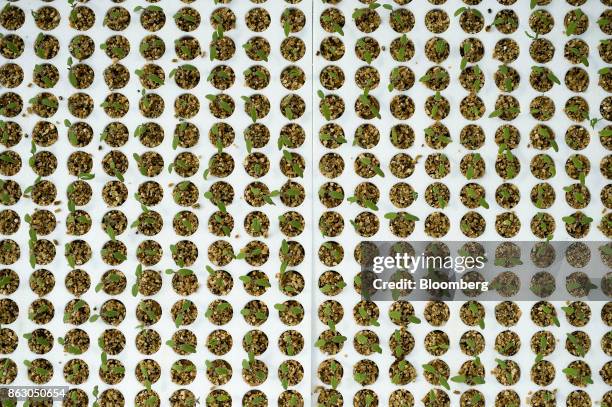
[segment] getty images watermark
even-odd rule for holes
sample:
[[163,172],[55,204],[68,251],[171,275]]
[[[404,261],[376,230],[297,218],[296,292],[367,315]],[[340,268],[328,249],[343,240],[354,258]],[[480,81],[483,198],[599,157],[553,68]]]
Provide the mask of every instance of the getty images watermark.
[[366,241],[359,245],[358,253],[360,258],[361,270],[355,281],[364,299],[379,301],[403,299],[410,300],[463,300],[476,299],[481,301],[520,300],[573,300],[582,299],[608,301],[612,296],[612,244],[607,242],[421,242]]

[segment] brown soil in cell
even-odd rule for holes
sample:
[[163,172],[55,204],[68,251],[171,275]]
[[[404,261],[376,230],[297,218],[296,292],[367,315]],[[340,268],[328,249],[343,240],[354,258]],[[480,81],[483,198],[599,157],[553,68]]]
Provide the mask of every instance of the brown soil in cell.
[[533,305],[530,313],[532,321],[538,326],[543,327],[549,326],[553,324],[558,325],[557,313],[555,308],[549,303],[545,301],[541,301]]
[[447,13],[441,9],[431,9],[425,16],[425,25],[428,30],[433,33],[438,34],[446,31],[450,24],[450,19]]
[[[90,125],[84,122],[78,122],[71,124],[68,128],[68,138],[71,144],[76,147],[83,147],[88,145],[92,141],[93,137],[93,130]],[[54,140],[49,141],[53,144]],[[67,121],[65,124],[69,124]],[[126,140],[127,142],[127,135]]]
[[19,278],[18,274],[14,271],[9,269],[0,269],[0,281],[4,282],[0,286],[0,294],[5,295],[11,295],[16,291],[19,286]]
[[476,63],[480,61],[483,57],[485,51],[483,43],[478,39],[474,37],[470,37],[462,41],[460,45],[460,54],[463,60],[470,63]]
[[540,183],[533,187],[530,195],[532,203],[539,209],[546,209],[551,207],[555,200],[555,193],[553,188],[547,183]]
[[51,93],[43,92],[38,94],[28,102],[32,103],[28,109],[27,107],[28,112],[33,113],[39,116],[44,118],[48,118],[52,116],[57,112],[59,104],[58,100],[56,96]]
[[377,88],[380,82],[380,76],[377,69],[371,66],[363,66],[358,68],[356,72],[354,77],[355,83],[359,88],[365,90],[369,90]]
[[345,24],[345,18],[341,10],[334,8],[327,8],[321,13],[320,20],[320,24],[323,29],[329,33],[333,33],[336,32],[343,35],[343,28]]
[[281,44],[280,50],[282,55],[284,59],[290,62],[296,62],[303,58],[306,52],[306,46],[303,40],[297,37],[291,37],[285,38]]
[[480,185],[476,183],[468,183],[462,187],[460,194],[461,202],[467,207],[471,209],[477,208],[481,206],[485,207],[489,206],[485,199],[485,192],[484,188]]
[[[44,63],[35,66],[33,74],[33,82],[38,86],[42,88],[53,88],[59,80],[59,72],[55,65]],[[93,70],[88,65],[82,64],[71,66],[70,71],[79,76],[75,82],[77,88],[82,89],[90,86],[93,79]],[[18,75],[20,72],[23,79],[23,71],[19,71],[14,73]]]
[[78,359],[72,359],[64,364],[63,372],[64,378],[68,383],[77,385],[82,383],[86,381],[89,375],[89,368],[86,362],[82,360]]
[[[144,28],[148,31],[153,32],[160,30],[164,26],[166,21],[166,17],[162,9],[156,6],[151,5],[143,9],[142,10],[140,18],[140,22],[143,28]],[[138,7],[134,11],[141,11]]]
[[556,151],[558,150],[558,146],[555,140],[555,135],[553,130],[549,126],[542,124],[537,124],[530,132],[530,146],[539,150],[545,150],[552,147]]
[[[7,92],[0,96],[0,105],[3,106],[2,112],[5,117],[14,117],[18,115],[23,109],[23,101],[21,97],[17,94],[13,92]],[[31,102],[35,105],[39,105],[38,98],[33,98]]]
[[[401,62],[405,62],[411,60],[415,53],[415,47],[413,42],[404,34],[404,35],[400,37],[393,40],[390,45],[390,50],[392,58],[396,61]],[[377,57],[378,53],[371,56]],[[377,52],[377,49],[374,50]]]
[[[442,120],[448,116],[450,109],[450,105],[447,99],[442,96],[437,92],[436,94],[427,98],[424,105],[425,112],[432,120]],[[433,148],[438,149],[441,144],[442,148],[446,146],[445,142],[450,139],[450,134],[446,126],[440,123],[435,123],[428,128],[432,131],[426,131],[426,142]],[[432,138],[436,141],[431,144]],[[437,145],[439,147],[434,147],[433,145]]]
[[566,130],[565,137],[565,141],[568,146],[569,147],[574,150],[581,150],[587,147],[590,141],[590,136],[588,131],[584,127],[577,125],[572,125]]
[[[93,166],[93,159],[92,155],[83,151],[77,151],[69,155],[67,162],[68,171],[70,175],[82,177],[84,173],[85,174],[90,174]],[[115,175],[112,171],[110,175]],[[122,173],[118,172],[119,176]]]
[[[165,343],[169,346],[172,346],[172,350],[180,355],[188,355],[194,352],[197,347],[198,339],[194,333],[187,329],[180,329],[172,335],[172,340]],[[232,337],[222,330],[216,330],[209,334],[206,346],[213,354],[218,356],[226,353],[232,345]],[[228,341],[222,343],[221,341]]]
[[[52,320],[55,313],[53,304],[49,301],[45,299],[37,299],[30,304],[28,311],[28,319],[38,325],[42,325],[46,324]],[[6,302],[6,305],[1,308],[11,313],[10,318],[2,318],[5,322],[3,323],[12,323],[17,318],[18,312],[17,306],[13,301],[7,300],[11,302]]]
[[270,139],[270,133],[268,129],[264,124],[255,123],[250,125],[244,132],[244,138],[247,143],[252,143],[252,148],[262,148],[266,146]]
[[[280,104],[280,109],[282,113],[287,119],[292,120],[299,118],[304,114],[306,108],[304,100],[300,96],[296,94],[290,94],[282,98]],[[258,107],[255,108],[258,112],[258,117],[260,116],[259,111],[262,110]],[[252,96],[251,99],[252,102]]]
[[496,43],[494,48],[493,57],[498,60],[505,64],[511,63],[517,59],[520,53],[520,49],[517,43],[513,40],[509,38],[503,38]]
[[424,194],[426,202],[433,208],[443,209],[447,206],[450,199],[450,192],[448,188],[445,184],[439,182],[435,182],[427,187]]
[[48,270],[44,269],[38,269],[31,274],[29,280],[29,286],[33,293],[41,297],[46,295],[50,293],[53,289],[55,285],[55,278],[52,273]]
[[441,91],[445,89],[449,86],[450,80],[449,74],[446,69],[440,66],[433,66],[426,71],[425,75],[418,79],[430,90],[437,91]]
[[555,350],[556,346],[556,341],[552,333],[548,331],[541,330],[532,335],[530,342],[530,346],[533,353],[537,355],[536,357],[538,361],[551,354]]
[[32,382],[36,384],[44,384],[49,382],[53,378],[54,371],[52,363],[47,360],[42,358],[38,358],[31,361],[26,364],[27,370],[28,379]]
[[258,32],[262,32],[268,29],[271,23],[271,19],[269,13],[263,8],[257,7],[249,10],[245,17],[245,21],[247,26],[251,31]]
[[446,215],[440,212],[432,212],[425,220],[425,232],[427,235],[435,238],[439,238],[445,236],[448,232],[450,228],[450,221]]
[[[428,155],[425,161],[425,170],[427,174],[431,177],[435,179],[439,179],[443,178],[450,173],[450,162],[448,158],[445,154],[437,153]],[[415,163],[413,160],[413,166]]]
[[[57,128],[53,123],[46,121],[38,121],[34,126],[32,130],[32,140],[39,146],[47,147],[53,144],[57,141],[58,137],[58,132]],[[75,127],[78,123],[75,123]]]
[[24,24],[25,20],[25,15],[24,11],[20,8],[13,5],[7,4],[0,13],[0,23],[5,29],[14,31],[20,28]]
[[538,154],[531,159],[530,166],[530,170],[533,175],[537,178],[541,180],[546,180],[551,178],[556,175],[556,171],[555,164],[553,160],[549,155],[545,154]]
[[64,284],[67,290],[72,294],[78,296],[85,294],[89,288],[91,284],[91,280],[89,276],[86,271],[78,269],[69,271],[64,280]]
[[581,122],[588,118],[589,112],[589,106],[585,99],[579,96],[574,96],[569,99],[566,102],[564,109],[565,114],[567,115],[569,119],[575,122]]
[[364,178],[371,178],[378,175],[382,175],[382,171],[380,168],[380,162],[376,156],[371,153],[362,153],[356,158],[353,166],[355,173]]
[[285,68],[281,73],[280,79],[281,83],[286,89],[291,90],[297,90],[301,88],[305,84],[306,78],[304,71],[298,66],[293,65]]
[[130,52],[130,44],[129,40],[125,37],[121,35],[113,35],[108,37],[105,43],[101,47],[109,58],[110,58],[114,61],[121,60],[127,56]]
[[516,13],[511,9],[501,9],[495,16],[494,20],[492,24],[497,30],[504,34],[510,34],[514,33],[517,29],[519,24],[519,19]]
[[362,124],[356,129],[353,144],[365,149],[374,148],[378,143],[380,138],[380,134],[378,129],[374,125],[368,124]]
[[425,54],[428,59],[432,62],[439,64],[446,60],[450,54],[450,47],[447,41],[440,37],[432,37],[426,42],[425,47]]
[[[28,347],[32,353],[40,355],[48,353],[53,348],[53,344],[54,340],[53,335],[48,330],[44,329],[35,329],[30,333],[23,335],[27,339]],[[13,331],[8,330],[14,335],[15,335]],[[17,344],[15,341],[14,345],[16,348]],[[6,339],[10,341],[10,337]]]
[[165,73],[163,69],[159,66],[155,64],[146,64],[140,69],[136,70],[136,73],[139,78],[141,84],[144,88],[149,90],[158,88],[164,84],[165,78]]
[[[1,66],[0,69],[0,82],[4,87],[9,88],[14,88],[18,86],[23,82],[24,76],[23,70],[18,64],[8,63]],[[58,76],[57,74],[52,78],[47,78],[50,80],[42,82],[42,76],[38,76],[36,83],[40,86],[44,88],[53,87],[57,81]],[[57,73],[57,69],[55,69],[55,73]]]
[[450,310],[446,304],[440,301],[431,301],[427,303],[424,312],[424,316],[428,323],[433,326],[442,326],[447,322],[450,317]]
[[[0,39],[0,52],[5,58],[10,59],[15,59],[19,57],[24,52],[25,46],[23,39],[19,36],[14,34],[8,34]],[[44,56],[44,50],[41,50],[40,57]]]
[[586,91],[589,85],[589,77],[587,72],[583,68],[577,67],[571,67],[566,73],[564,80],[566,87],[570,90],[574,92],[582,92]]
[[[0,174],[7,176],[12,176],[16,174],[20,171],[22,163],[19,154],[15,152],[10,150],[5,150],[0,156]],[[40,169],[36,167],[41,166],[40,159],[38,163],[34,162],[36,159],[37,155],[41,153],[36,153],[38,154],[31,158],[32,166],[37,173]],[[50,154],[55,160],[55,156],[48,152],[43,152],[43,153]]]
[[[374,361],[367,359],[362,359],[356,363],[353,367],[353,377],[356,382],[363,386],[368,385],[375,383],[377,379],[379,374],[379,370],[377,365]],[[417,374],[413,373],[413,377]]]
[[[462,70],[459,77],[459,82],[463,88],[471,93],[478,93],[485,83],[485,78],[478,64],[473,66],[469,66]],[[482,109],[485,109],[480,100],[475,95],[471,94],[462,100],[462,113],[465,115],[464,111],[468,112],[472,110],[472,115],[480,115],[485,112],[482,110],[482,113],[477,113]],[[463,106],[471,102],[468,106]],[[474,112],[476,107],[479,108]]]
[[[377,40],[372,37],[364,37],[359,39],[356,43],[355,48],[355,54],[359,59],[368,63],[369,64],[375,59],[379,56],[381,49],[379,44]],[[392,54],[393,52],[393,43],[392,45]]]
[[471,238],[475,238],[481,236],[484,232],[486,228],[486,222],[483,217],[479,213],[474,211],[470,211],[465,214],[461,219],[460,224],[460,229],[464,235]]
[[550,215],[544,212],[537,212],[532,218],[530,223],[530,227],[533,234],[537,237],[541,239],[545,239],[553,235],[555,230],[556,226],[554,218]]
[[281,15],[280,22],[283,28],[286,33],[296,33],[301,31],[304,27],[306,23],[306,18],[304,14],[300,9],[296,8],[286,8]]
[[321,186],[318,193],[319,199],[323,205],[328,208],[332,208],[336,207],[343,201],[344,197],[344,192],[341,186],[334,182],[327,182]]
[[[37,324],[43,323],[51,319],[54,312],[51,303],[44,299],[40,299],[34,301],[30,306],[28,317]],[[4,324],[11,324],[16,320],[19,314],[19,307],[14,301],[8,298],[0,299],[0,321]],[[50,314],[51,318],[48,318]]]
[[[568,334],[565,343],[565,349],[572,355],[578,357],[584,357],[586,353],[590,350],[591,344],[591,340],[588,334],[582,331],[574,331],[570,334]],[[603,345],[603,341],[605,340],[606,336],[602,336],[602,348],[606,351]]]
[[381,349],[379,339],[375,332],[368,330],[361,330],[356,333],[353,339],[353,346],[357,352],[361,355],[367,356],[371,355]]
[[589,20],[587,15],[580,9],[575,9],[570,11],[565,15],[564,20],[565,34],[569,36],[570,35],[580,35],[585,33],[588,28],[589,24]]
[[520,318],[522,314],[520,309],[516,303],[509,301],[505,301],[495,306],[495,314],[497,322],[506,327],[513,326],[517,323]]
[[606,155],[600,162],[600,173],[608,180],[612,179],[612,155]]
[[[19,124],[10,121],[6,121],[0,129],[1,130],[0,137],[0,144],[4,145],[6,148],[10,148],[18,144],[23,136],[23,132]],[[38,141],[35,137],[37,125],[35,125],[32,132],[33,141],[37,142]],[[55,128],[54,124],[48,127],[52,128],[51,129]],[[53,140],[53,135],[50,135],[50,139]],[[57,134],[55,134],[55,139],[57,139]]]
[[[600,104],[599,111],[603,118],[608,121],[612,120],[612,97],[608,96],[600,102]],[[595,121],[592,122],[595,123]]]
[[567,321],[573,326],[580,327],[585,326],[589,322],[591,315],[591,311],[589,306],[585,302],[579,301],[574,302],[570,303],[565,307],[563,307]]
[[464,32],[471,34],[475,34],[481,31],[484,27],[484,18],[481,12],[477,9],[468,7],[463,10],[460,15],[459,19],[459,23]]
[[[200,81],[200,71],[192,65],[186,64],[181,66],[170,72],[170,78],[174,77],[175,83],[182,89],[188,90],[197,86]],[[219,66],[214,68],[210,75],[208,80],[219,90],[224,90],[233,85],[235,76],[231,68],[224,65]],[[161,85],[163,82],[152,76],[152,79]]]
[[461,337],[459,344],[461,351],[465,354],[469,356],[476,356],[483,352],[485,347],[485,340],[482,334],[475,330],[471,330],[465,332]]
[[269,343],[268,337],[263,331],[257,330],[249,330],[244,336],[242,340],[242,346],[244,350],[248,353],[252,353],[254,356],[258,356],[262,354],[267,350]]
[[210,18],[210,23],[212,27],[216,30],[220,27],[225,31],[229,31],[236,28],[236,16],[234,12],[230,8],[226,7],[221,7],[216,9],[211,13]]
[[532,382],[539,386],[546,386],[550,384],[554,380],[555,376],[555,370],[554,366],[551,362],[544,360],[535,363],[531,368],[530,376]]
[[336,90],[343,86],[345,80],[345,76],[343,71],[340,67],[333,65],[329,65],[322,69],[319,75],[319,81],[326,89],[331,90]]
[[460,166],[460,170],[463,175],[469,180],[481,178],[485,173],[485,162],[483,158],[477,153],[471,153],[466,155],[461,159]]
[[[460,142],[462,146],[470,150],[475,150],[481,148],[485,141],[485,135],[483,129],[477,125],[471,124],[462,128],[460,135]],[[497,137],[497,131],[496,134]]]
[[299,384],[302,380],[304,375],[304,369],[299,361],[293,360],[286,360],[282,363],[281,363],[278,369],[278,377],[282,384],[285,389],[288,386],[295,386]]
[[554,19],[550,13],[546,10],[542,9],[538,9],[531,14],[529,18],[529,25],[531,29],[537,34],[542,35],[548,34],[553,28],[554,24]]
[[598,45],[598,51],[600,56],[605,63],[612,63],[612,42],[608,40],[601,40]]
[[150,355],[156,353],[159,349],[161,345],[161,339],[159,334],[155,331],[151,329],[142,329],[137,335],[135,339],[135,343],[137,348],[139,352],[146,355]]
[[[40,58],[49,60],[55,58],[59,51],[60,47],[59,41],[54,35],[40,33],[36,38],[34,42],[34,50],[36,55]],[[10,58],[10,55],[6,55],[7,58]]]
[[392,351],[394,356],[396,360],[401,360],[407,355],[411,353],[414,348],[415,344],[414,338],[406,328],[402,326],[402,328],[395,330],[393,334],[389,337],[389,346]]
[[[194,59],[197,57],[202,55],[202,51],[199,42],[196,38],[189,36],[184,36],[174,41],[175,53],[179,59],[189,61]],[[229,59],[235,52],[235,46],[230,37],[223,37],[222,38],[211,42],[211,55],[222,61]],[[149,58],[152,59],[157,59],[163,55],[166,47],[157,38],[149,40],[152,44],[149,47],[146,52],[155,55],[156,58]]]
[[193,31],[198,28],[201,21],[200,13],[196,9],[189,7],[183,7],[176,12],[173,16],[176,25],[178,29],[185,32],[189,32]]
[[329,267],[333,267],[341,263],[344,257],[344,248],[336,242],[325,242],[319,247],[318,254],[319,258],[323,264]]
[[588,66],[589,47],[587,43],[580,39],[571,39],[565,44],[564,49],[564,57],[569,61],[574,64],[583,64],[586,66]]
[[496,216],[495,226],[497,232],[501,237],[508,238],[514,237],[520,230],[521,226],[521,222],[517,215],[513,212],[505,212]]
[[248,367],[243,366],[242,371],[242,377],[245,382],[251,386],[256,386],[260,385],[267,380],[268,374],[268,369],[265,363],[260,360],[256,359],[251,362],[249,362]]
[[491,372],[495,377],[499,383],[506,386],[510,386],[515,384],[519,381],[521,373],[520,368],[518,364],[512,360],[508,360],[496,359],[497,364],[495,368]]
[[582,209],[589,205],[591,199],[591,195],[589,190],[586,186],[579,183],[575,183],[563,188],[565,192],[565,198],[568,205],[575,209]]
[[[591,369],[587,363],[581,360],[577,360],[570,363],[563,371],[568,382],[574,386],[583,387],[587,387],[587,385],[592,383],[591,374]],[[605,371],[606,366],[605,365],[599,373],[603,375]]]
[[449,367],[447,363],[440,359],[433,359],[423,366],[424,370],[423,374],[425,379],[429,384],[436,385],[441,385],[441,383],[446,383],[450,376],[450,371]]
[[110,355],[117,355],[123,351],[125,347],[126,341],[124,334],[118,329],[111,328],[104,330],[98,338],[98,343],[102,350]]
[[71,55],[75,58],[79,60],[84,60],[89,58],[93,53],[95,49],[94,41],[88,36],[84,35],[78,35],[72,38],[68,46]]
[[[356,27],[360,31],[366,33],[371,33],[375,31],[381,24],[381,20],[380,16],[376,10],[366,7],[364,8],[359,8],[355,10],[352,16]],[[391,22],[391,27],[393,28],[393,22]]]
[[504,183],[499,186],[496,190],[495,196],[497,204],[506,209],[512,209],[519,203],[520,199],[520,192],[519,188],[515,185],[510,183]]
[[388,89],[392,90],[405,91],[409,90],[413,86],[415,81],[415,77],[413,71],[409,68],[404,66],[400,66],[393,69],[390,75]]
[[110,7],[104,17],[103,25],[114,31],[121,31],[126,29],[130,23],[131,18],[128,10],[122,7],[118,6]]

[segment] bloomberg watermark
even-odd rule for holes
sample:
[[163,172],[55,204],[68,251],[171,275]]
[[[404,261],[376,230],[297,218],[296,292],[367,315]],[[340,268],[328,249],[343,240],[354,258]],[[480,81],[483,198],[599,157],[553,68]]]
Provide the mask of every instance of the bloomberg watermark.
[[361,270],[354,283],[364,299],[379,301],[399,299],[461,301],[476,299],[483,301],[524,300],[533,301],[541,300],[570,301],[579,299],[609,301],[612,297],[612,242],[452,242],[364,241],[359,246],[357,252],[360,262]]

